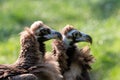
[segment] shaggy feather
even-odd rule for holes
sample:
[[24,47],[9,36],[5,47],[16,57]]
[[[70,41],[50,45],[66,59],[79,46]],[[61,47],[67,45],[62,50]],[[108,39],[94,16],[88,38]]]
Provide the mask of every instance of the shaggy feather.
[[39,61],[42,59],[42,55],[39,55],[43,53],[39,51],[39,45],[37,44],[39,44],[35,37],[35,36],[28,27],[27,29],[24,29],[26,30],[21,33],[20,43],[21,41],[21,51],[19,56],[15,64],[13,65],[19,68],[21,68],[28,69],[28,68],[37,64],[42,61]]
[[[79,50],[76,45],[72,44],[69,45],[69,47],[65,45],[67,44],[64,43],[64,41],[60,41],[56,40],[53,43],[53,55],[57,55],[55,57],[57,56],[58,57],[57,59],[60,65],[61,70],[61,74],[62,73],[65,80],[90,80],[89,74],[89,70],[91,69],[90,63],[92,63],[94,58],[90,53],[90,51],[89,47],[85,47]],[[73,25],[72,27],[69,25],[68,25],[62,30],[62,34],[65,35],[72,30],[74,30]]]
[[53,52],[52,56],[58,61],[60,69],[61,69],[60,72],[61,70],[61,74],[63,74],[65,70],[66,71],[68,69],[67,62],[68,56],[66,54],[66,49],[63,42],[58,40],[54,40],[52,46],[53,44]]
[[64,27],[61,33],[64,35],[65,35],[69,32],[75,29],[74,28],[74,27],[70,25],[66,25],[66,27]]
[[37,79],[44,80],[62,80],[62,75],[60,74],[60,70],[58,62],[49,54],[50,55],[45,55],[45,61],[44,59],[45,62],[32,67],[29,69],[29,72],[37,76],[39,78]]
[[60,74],[60,73],[57,61],[55,61],[53,57],[52,59],[49,57],[44,58],[45,54],[45,46],[43,39],[42,41],[38,38],[40,34],[40,30],[38,30],[42,27],[49,28],[40,21],[38,21],[34,23],[31,26],[31,28],[27,28],[22,32],[21,33],[20,41],[21,45],[21,49],[20,54],[17,60],[14,64],[8,65],[0,65],[0,80],[61,80],[62,78]]
[[30,68],[30,67],[35,65],[39,63],[41,59],[41,58],[40,52],[41,53],[39,50],[39,46],[37,40],[36,40],[34,35],[29,28],[26,28],[21,34],[20,40],[21,44],[21,49],[20,54],[17,60],[14,64],[8,65],[0,65],[0,73],[3,73],[1,74],[0,75],[0,79],[15,75],[22,74],[22,73],[26,73],[28,72],[27,69]]

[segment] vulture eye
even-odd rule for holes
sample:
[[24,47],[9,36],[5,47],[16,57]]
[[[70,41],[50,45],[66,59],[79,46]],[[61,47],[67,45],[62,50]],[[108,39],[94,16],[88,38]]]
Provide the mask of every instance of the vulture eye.
[[80,32],[75,32],[71,35],[73,35],[73,37],[77,38],[82,36]]
[[50,29],[46,28],[44,28],[39,31],[40,32],[39,36],[44,35],[50,34]]
[[83,36],[82,35],[79,31],[79,37]]
[[46,29],[46,33],[50,34],[51,33],[50,29]]

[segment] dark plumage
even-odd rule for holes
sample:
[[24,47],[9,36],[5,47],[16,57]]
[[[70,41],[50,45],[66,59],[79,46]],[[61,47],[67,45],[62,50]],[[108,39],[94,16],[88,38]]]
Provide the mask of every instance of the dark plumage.
[[27,28],[22,32],[21,33],[20,41],[21,45],[21,49],[20,54],[16,62],[10,65],[0,65],[0,80],[31,80],[44,80],[45,77],[45,80],[47,75],[48,77],[46,78],[51,78],[48,80],[60,80],[61,78],[61,77],[58,66],[59,66],[57,62],[55,61],[52,63],[46,59],[45,57],[44,59],[45,53],[45,49],[44,42],[51,39],[57,39],[62,37],[60,33],[55,31],[51,29],[40,21],[37,21],[33,23],[30,28]]
[[26,70],[31,67],[39,63],[41,59],[39,58],[42,58],[40,54],[41,52],[39,50],[39,46],[34,34],[33,33],[31,30],[32,29],[26,28],[21,34],[20,40],[21,46],[20,54],[16,62],[10,65],[0,65],[0,73],[3,73],[0,75],[0,79],[5,78],[7,78],[11,76],[20,74],[25,73],[29,72]]
[[75,43],[85,41],[85,42],[89,42],[92,43],[92,40],[90,36],[80,32],[72,27],[73,26],[68,25],[62,30],[63,40],[64,41],[55,40],[53,43],[53,54],[55,58],[57,58],[58,61],[60,65],[61,71],[62,74],[65,80],[90,80],[89,73],[89,71],[91,68],[90,64],[92,63],[94,58],[93,57],[90,53],[90,51],[89,47],[85,47],[81,49],[77,49],[79,48],[75,45]]
[[[46,38],[51,37],[49,38],[54,39],[52,38],[57,39],[61,39],[62,37],[60,33],[55,31],[56,30],[49,30],[48,33],[52,35],[50,35],[47,37],[48,36],[42,37],[38,37],[37,39],[39,43],[40,47],[39,46],[39,51],[41,51],[42,52],[43,62],[31,67],[30,69],[29,67],[29,72],[35,75],[36,75],[39,80],[62,80],[62,75],[60,74],[60,70],[58,62],[57,63],[56,59],[54,59],[51,55],[47,54],[46,55],[46,51],[44,41],[46,41]],[[39,36],[45,34],[45,33],[41,31],[41,34],[40,32]],[[48,38],[47,40],[49,40]]]

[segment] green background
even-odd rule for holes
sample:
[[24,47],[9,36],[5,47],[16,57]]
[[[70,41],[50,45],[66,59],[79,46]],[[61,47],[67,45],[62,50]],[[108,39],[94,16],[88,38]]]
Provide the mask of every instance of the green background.
[[[25,26],[30,26],[33,22],[37,20],[41,20],[50,27],[59,31],[66,25],[68,24],[72,25],[77,29],[88,34],[92,36],[93,40],[93,44],[91,47],[91,53],[95,56],[96,60],[92,67],[93,68],[90,72],[91,76],[91,80],[120,80],[120,51],[120,0],[0,0],[0,64],[10,64],[16,61],[17,58],[19,54],[20,49],[19,38],[19,33],[23,30]],[[46,41],[47,47],[47,51],[51,51],[51,44],[52,40],[51,40],[47,42]],[[79,47],[83,47],[84,46],[89,44],[87,43],[78,43]]]

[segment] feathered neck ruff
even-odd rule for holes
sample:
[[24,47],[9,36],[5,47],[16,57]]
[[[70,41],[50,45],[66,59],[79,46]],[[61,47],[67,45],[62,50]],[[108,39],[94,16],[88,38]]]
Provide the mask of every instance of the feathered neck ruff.
[[60,69],[61,74],[65,73],[63,72],[66,71],[68,67],[67,66],[67,61],[66,61],[68,57],[67,57],[66,53],[66,49],[63,42],[64,41],[54,40],[52,45],[53,47],[53,54],[54,58],[56,58],[59,63],[59,66],[61,70]]
[[21,35],[20,38],[21,50],[19,56],[15,64],[16,67],[21,68],[27,69],[32,66],[40,62],[40,61],[42,57],[41,56],[41,52],[39,50],[39,44],[35,37],[34,33],[30,30],[32,29],[26,28],[25,29],[22,33],[21,31]]

